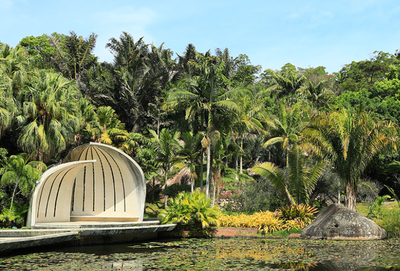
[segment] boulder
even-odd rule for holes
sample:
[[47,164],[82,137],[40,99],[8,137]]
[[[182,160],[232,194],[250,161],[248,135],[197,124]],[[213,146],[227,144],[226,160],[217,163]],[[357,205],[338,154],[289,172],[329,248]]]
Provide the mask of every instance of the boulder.
[[301,238],[320,239],[347,240],[362,240],[385,239],[387,235],[385,230],[377,225],[375,222],[363,216],[358,213],[338,204],[332,204],[321,211],[313,222],[305,228],[303,230],[301,234]]

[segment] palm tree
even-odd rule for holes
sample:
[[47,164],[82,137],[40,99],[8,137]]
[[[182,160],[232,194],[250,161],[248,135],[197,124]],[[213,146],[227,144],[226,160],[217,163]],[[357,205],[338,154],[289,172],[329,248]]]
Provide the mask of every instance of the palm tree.
[[224,62],[217,57],[210,55],[208,51],[205,55],[197,54],[196,62],[191,60],[190,64],[199,76],[193,76],[188,79],[183,79],[185,84],[180,87],[174,88],[168,93],[167,102],[167,106],[178,110],[180,109],[185,111],[185,119],[197,123],[196,127],[192,126],[195,133],[198,131],[204,132],[204,137],[202,141],[203,147],[207,149],[207,168],[206,191],[206,195],[209,196],[212,157],[211,147],[213,136],[218,129],[223,129],[217,127],[228,123],[220,118],[230,110],[237,110],[237,105],[233,100],[227,99],[227,94],[224,90],[226,83],[226,78],[222,73],[224,66]]
[[111,74],[115,81],[115,85],[111,91],[110,95],[117,109],[117,112],[120,116],[122,121],[126,124],[129,131],[138,129],[137,125],[142,111],[141,102],[144,96],[148,94],[150,86],[152,82],[149,78],[150,67],[147,64],[148,60],[149,50],[148,45],[144,43],[143,38],[141,38],[135,42],[132,36],[125,32],[123,32],[119,39],[111,38],[109,42],[106,46],[114,56],[114,62],[111,68]]
[[29,63],[31,58],[28,55],[27,51],[23,47],[12,48],[9,46],[4,44],[0,44],[0,138],[3,133],[6,130],[11,126],[13,120],[19,113],[20,103],[19,105],[18,97],[21,91],[29,80]]
[[66,149],[68,142],[76,133],[79,126],[79,122],[81,113],[77,105],[76,101],[81,98],[81,94],[72,81],[66,79],[59,74],[55,73],[49,73],[42,70],[24,93],[23,98],[23,114],[17,118],[19,129],[19,136],[17,140],[18,146],[27,153],[33,153],[39,161],[44,161],[52,155],[57,154]]
[[[178,132],[171,133],[170,131],[165,128],[161,130],[160,135],[157,135],[155,131],[151,130],[149,131],[152,136],[152,144],[155,150],[156,154],[156,159],[160,166],[164,174],[164,180],[165,186],[167,186],[168,174],[174,164],[175,164],[181,159],[177,155],[178,152],[182,147],[179,141],[180,133]],[[165,206],[167,206],[167,197],[166,195]]]
[[328,106],[328,102],[334,93],[328,88],[325,86],[327,82],[327,80],[323,80],[318,82],[319,83],[315,83],[309,80],[306,85],[304,92],[308,100],[310,101],[319,108],[321,107]]
[[[290,205],[299,204],[302,202],[309,204],[310,195],[314,189],[319,178],[325,166],[325,163],[320,161],[313,164],[307,163],[308,157],[305,156],[298,144],[295,144],[289,153],[289,163],[286,169],[279,168],[271,162],[258,163],[252,167],[250,172],[261,176],[271,181],[274,186],[285,193]],[[293,196],[292,196],[294,192],[295,198]]]
[[56,48],[58,57],[55,58],[54,63],[56,64],[57,70],[63,74],[67,78],[76,80],[81,87],[81,81],[83,74],[88,72],[93,66],[97,65],[97,58],[92,53],[95,47],[96,43],[97,35],[93,33],[90,34],[88,38],[84,38],[80,35],[79,38],[75,32],[71,31],[69,36],[65,36],[63,35],[59,36],[60,39],[55,38],[54,36],[50,37],[52,45]]
[[297,73],[292,70],[290,70],[284,73],[277,73],[273,72],[272,76],[275,84],[267,89],[269,91],[277,93],[277,98],[279,99],[284,98],[288,98],[289,103],[292,103],[296,101],[296,95],[301,92],[304,88],[304,84],[306,81],[306,77]]
[[357,184],[366,167],[375,155],[396,147],[398,140],[396,127],[393,123],[378,119],[373,113],[364,111],[359,108],[355,113],[348,109],[343,109],[328,113],[321,113],[315,116],[309,125],[302,133],[312,145],[313,151],[331,162],[335,171],[346,185],[345,194],[345,206],[350,209],[356,210],[356,200]]
[[281,101],[280,106],[279,116],[273,116],[266,119],[267,127],[269,129],[269,133],[272,137],[265,142],[263,146],[265,148],[275,144],[281,144],[282,150],[284,151],[284,155],[286,164],[287,166],[289,157],[288,154],[293,144],[299,141],[301,131],[305,126],[308,120],[308,112],[307,108],[304,103],[298,102],[292,107],[286,107],[284,103]]
[[257,134],[265,134],[266,132],[263,126],[264,121],[267,119],[267,115],[262,97],[263,93],[261,92],[253,93],[249,88],[243,88],[239,87],[231,90],[227,95],[230,98],[236,102],[238,106],[238,111],[234,113],[238,116],[234,119],[232,130],[233,130],[233,138],[237,145],[239,152],[237,153],[240,158],[239,172],[243,174],[243,153],[244,155],[243,143],[246,138],[254,137]]
[[45,164],[41,162],[36,161],[32,161],[28,163],[29,159],[28,154],[22,153],[17,155],[13,155],[8,158],[3,156],[2,158],[0,170],[0,175],[2,175],[0,182],[1,186],[10,185],[14,185],[13,191],[11,196],[10,209],[10,213],[13,209],[13,205],[15,197],[17,194],[17,188],[21,194],[26,197],[30,194],[35,186],[37,181],[40,179],[42,172],[46,170],[47,168]]
[[184,160],[185,166],[188,170],[188,173],[191,184],[191,189],[192,193],[194,191],[195,179],[196,179],[195,166],[196,163],[200,157],[201,151],[200,153],[199,147],[201,143],[201,135],[199,134],[193,135],[193,133],[192,132],[189,132],[182,134],[183,146],[183,148],[179,151],[179,155],[181,155],[181,158]]

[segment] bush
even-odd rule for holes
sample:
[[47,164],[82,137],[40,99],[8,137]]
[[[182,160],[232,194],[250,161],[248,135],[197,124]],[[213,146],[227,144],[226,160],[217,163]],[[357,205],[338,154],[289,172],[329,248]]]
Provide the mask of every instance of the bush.
[[382,185],[374,181],[370,180],[362,180],[357,186],[357,192],[356,197],[357,195],[357,202],[361,202],[372,203],[377,199],[382,188]]
[[269,180],[257,178],[257,180],[249,183],[244,189],[243,204],[243,211],[247,212],[264,211],[272,211],[286,203],[285,202],[285,196],[276,196],[282,193],[274,187]]
[[170,200],[166,209],[160,211],[159,218],[163,224],[174,223],[178,224],[176,229],[179,236],[182,236],[183,231],[189,231],[188,236],[212,236],[215,232],[214,226],[217,226],[218,222],[219,209],[215,206],[211,208],[211,199],[207,199],[205,193],[197,190],[192,193],[181,192],[174,198]]
[[24,220],[21,216],[14,211],[14,207],[11,211],[9,208],[4,208],[0,214],[0,227],[8,228],[15,227],[22,227]]

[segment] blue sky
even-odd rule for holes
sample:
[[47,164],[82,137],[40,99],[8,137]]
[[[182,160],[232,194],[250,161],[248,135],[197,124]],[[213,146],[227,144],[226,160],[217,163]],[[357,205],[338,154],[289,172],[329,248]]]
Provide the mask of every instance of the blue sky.
[[247,54],[254,65],[261,65],[263,69],[279,69],[288,62],[303,68],[325,66],[330,73],[339,71],[343,65],[356,61],[369,59],[375,50],[393,53],[400,48],[400,3],[396,0],[338,0],[334,1],[322,0],[283,0],[279,1],[265,0],[256,1],[220,0],[149,0],[145,1],[129,0],[71,0],[67,1],[33,0],[0,0],[0,41],[14,47],[24,36],[37,36],[56,32],[67,35],[71,31],[87,38],[91,32],[98,34],[97,44],[94,53],[103,61],[112,61],[112,56],[104,46],[111,37],[118,38],[124,30],[132,35],[136,40],[143,36],[146,43],[154,43],[157,47],[162,43],[176,53],[181,54],[189,43],[194,44],[198,52],[213,51],[217,48],[228,48],[232,56]]

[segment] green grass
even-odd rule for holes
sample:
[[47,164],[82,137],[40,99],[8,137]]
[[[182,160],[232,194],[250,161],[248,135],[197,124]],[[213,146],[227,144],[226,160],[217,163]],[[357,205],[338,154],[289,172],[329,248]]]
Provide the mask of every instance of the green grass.
[[[376,217],[372,218],[376,223],[387,231],[389,238],[400,238],[400,208],[399,204],[395,201],[388,201],[383,203],[379,212]],[[367,217],[369,209],[370,204],[362,203],[357,203],[357,211],[362,215]]]
[[291,234],[293,233],[296,234],[300,234],[302,230],[303,229],[298,229],[292,228],[292,229],[285,231],[278,231],[270,233],[264,234],[258,234],[263,236],[280,237],[287,237]]

